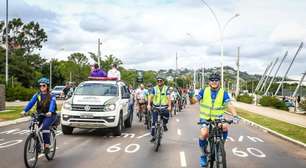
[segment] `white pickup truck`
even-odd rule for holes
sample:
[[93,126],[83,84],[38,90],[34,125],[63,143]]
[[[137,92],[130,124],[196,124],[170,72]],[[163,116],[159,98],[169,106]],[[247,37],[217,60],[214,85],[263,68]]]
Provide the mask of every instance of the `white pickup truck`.
[[72,134],[74,128],[86,128],[90,129],[95,128],[111,128],[115,136],[120,136],[123,128],[125,127],[128,128],[132,126],[133,114],[128,110],[128,106],[130,95],[129,91],[127,87],[124,82],[113,80],[93,80],[80,83],[73,94],[72,97],[65,101],[62,107],[61,112],[61,123],[63,134]]

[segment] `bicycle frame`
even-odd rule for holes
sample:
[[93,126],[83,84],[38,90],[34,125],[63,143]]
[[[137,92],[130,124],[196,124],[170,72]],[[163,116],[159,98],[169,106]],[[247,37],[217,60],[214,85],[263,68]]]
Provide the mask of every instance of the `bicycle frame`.
[[33,134],[36,138],[37,136],[39,144],[42,148],[43,149],[44,149],[44,145],[41,144],[44,144],[43,141],[41,129],[43,128],[39,127],[39,122],[37,116],[31,116],[33,117],[30,124],[29,129],[30,127],[30,134]]

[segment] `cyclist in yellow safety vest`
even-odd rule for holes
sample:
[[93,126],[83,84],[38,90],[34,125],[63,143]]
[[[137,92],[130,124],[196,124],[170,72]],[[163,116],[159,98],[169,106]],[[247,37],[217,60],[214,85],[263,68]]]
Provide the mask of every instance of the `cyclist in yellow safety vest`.
[[[206,89],[201,89],[197,97],[198,100],[200,105],[200,123],[206,123],[207,120],[214,120],[217,118],[222,118],[225,112],[226,108],[227,106],[230,113],[234,116],[233,120],[236,125],[239,121],[239,117],[237,115],[235,108],[232,104],[228,92],[224,91],[223,88],[220,88],[220,75],[215,73],[213,73],[209,78],[209,87],[204,88]],[[208,140],[208,135],[209,131],[208,126],[209,125],[203,124],[200,126],[201,130],[200,129],[199,145],[201,150],[200,165],[202,167],[206,167],[207,165],[207,157],[206,148],[208,143],[207,138]],[[223,124],[223,139],[226,140],[228,135],[228,124]]]
[[153,142],[155,141],[154,137],[156,124],[158,117],[158,113],[157,109],[161,110],[160,111],[160,115],[162,116],[163,120],[163,125],[164,131],[167,131],[168,129],[166,125],[168,122],[169,116],[169,112],[171,109],[170,93],[168,88],[165,84],[164,86],[164,79],[161,77],[157,77],[157,86],[151,89],[150,95],[148,98],[148,105],[147,107],[149,111],[152,109],[151,104],[150,102],[153,101],[152,122],[151,134],[152,136],[151,142]]

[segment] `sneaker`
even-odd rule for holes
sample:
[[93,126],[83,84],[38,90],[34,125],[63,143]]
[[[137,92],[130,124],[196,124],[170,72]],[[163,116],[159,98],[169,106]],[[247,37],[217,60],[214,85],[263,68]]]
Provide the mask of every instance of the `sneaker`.
[[155,140],[155,138],[153,136],[150,141],[152,144]]
[[202,167],[206,167],[207,165],[207,156],[202,155],[201,157],[200,155],[200,166]]
[[165,124],[163,127],[165,132],[169,131],[168,130],[167,126]]
[[49,154],[50,150],[49,147],[45,147],[44,150],[45,155],[46,154]]

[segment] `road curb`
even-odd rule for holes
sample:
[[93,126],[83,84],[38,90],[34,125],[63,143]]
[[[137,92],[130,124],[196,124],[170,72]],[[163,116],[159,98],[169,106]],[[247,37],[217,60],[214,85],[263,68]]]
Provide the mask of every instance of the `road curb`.
[[4,121],[0,122],[0,127],[2,127],[12,125],[21,123],[29,121],[31,118],[32,117],[22,117],[24,118],[20,118],[15,120],[8,121]]
[[300,141],[296,140],[284,135],[270,129],[256,123],[242,117],[240,117],[240,118],[245,121],[244,122],[252,126],[260,129],[264,131],[265,132],[278,137],[282,139],[292,143],[300,146],[306,148],[306,144]]

